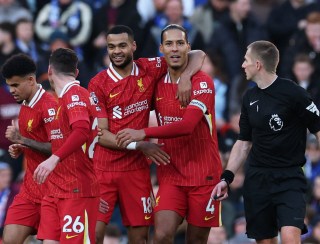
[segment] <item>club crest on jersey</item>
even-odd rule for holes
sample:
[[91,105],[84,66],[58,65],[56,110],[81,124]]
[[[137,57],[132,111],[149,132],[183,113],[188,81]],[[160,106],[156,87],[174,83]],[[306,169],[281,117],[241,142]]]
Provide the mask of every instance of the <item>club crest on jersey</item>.
[[89,97],[91,105],[97,105],[98,103],[98,99],[94,92],[91,92],[90,95],[90,97]]
[[283,126],[283,122],[279,116],[277,115],[279,114],[273,114],[270,119],[269,121],[269,125],[270,127],[273,131],[277,131],[281,130]]
[[33,119],[30,119],[27,124],[27,131],[30,132],[32,131],[32,127]]
[[203,81],[204,82],[200,82],[200,88],[205,89],[207,88],[207,82]]
[[142,78],[141,78],[137,80],[137,84],[139,88],[140,93],[141,92],[144,92],[145,90],[143,83]]
[[71,98],[72,101],[79,101],[79,96],[77,95],[72,95]]
[[48,115],[50,116],[54,116],[55,114],[55,110],[53,108],[49,108],[51,109],[48,109]]

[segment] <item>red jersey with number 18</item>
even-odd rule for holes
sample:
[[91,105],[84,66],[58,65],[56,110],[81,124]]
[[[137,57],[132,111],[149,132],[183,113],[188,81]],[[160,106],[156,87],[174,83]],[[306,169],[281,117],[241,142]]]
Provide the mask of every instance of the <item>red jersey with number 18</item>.
[[[94,173],[93,164],[84,151],[84,148],[80,147],[78,149],[60,162],[57,165],[49,177],[49,196],[60,198],[66,198],[89,197],[99,196],[99,188],[96,177]],[[75,81],[67,84],[63,89],[59,97],[58,105],[58,109],[52,124],[51,134],[52,150],[53,154],[63,145],[71,131],[71,126],[74,122],[83,120],[92,123],[96,107],[91,104],[88,91],[79,85],[79,81]]]
[[214,112],[214,85],[212,80],[208,75],[203,72],[197,72],[192,78],[192,92],[191,101],[187,108],[181,108],[179,101],[174,98],[177,91],[177,84],[172,84],[168,73],[157,85],[155,96],[155,108],[159,126],[176,122],[182,120],[185,109],[201,109],[203,112],[203,117],[197,125],[191,135],[168,139],[159,139],[159,143],[164,143],[164,149],[170,156],[170,164],[164,166],[160,165],[157,170],[159,183],[167,183],[175,185],[185,186],[213,185],[219,182],[222,169],[218,148],[217,134],[216,132]]
[[[46,92],[39,84],[39,88],[29,104],[26,105],[25,102],[22,104],[19,116],[19,130],[22,136],[41,142],[49,142],[50,124],[53,120],[57,109],[57,102],[53,96]],[[26,167],[24,179],[19,194],[24,198],[39,204],[45,193],[47,193],[47,184],[38,184],[34,181],[33,176],[35,170],[40,163],[48,158],[49,156],[27,147],[24,150],[24,154],[27,167]]]
[[[154,89],[157,82],[167,71],[167,65],[164,59],[159,57],[146,59],[146,58],[139,59],[133,63],[133,68],[132,73],[128,77],[122,78],[116,71],[111,64],[109,68],[96,75],[89,83],[89,88],[90,93],[94,93],[98,100],[98,104],[101,109],[101,113],[99,117],[108,119],[108,130],[115,134],[120,130],[125,128],[140,129],[148,126],[149,116]],[[94,152],[94,164],[97,169],[107,171],[130,171],[148,167],[147,161],[142,152],[134,150],[118,151],[109,149],[96,144]]]

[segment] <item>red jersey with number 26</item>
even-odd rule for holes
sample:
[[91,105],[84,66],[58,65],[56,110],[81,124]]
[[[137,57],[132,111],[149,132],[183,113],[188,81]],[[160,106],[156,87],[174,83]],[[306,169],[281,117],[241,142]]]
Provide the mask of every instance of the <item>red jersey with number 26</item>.
[[177,84],[172,84],[168,73],[157,85],[155,96],[155,108],[159,126],[181,121],[185,110],[188,109],[201,109],[203,112],[203,117],[197,125],[191,135],[168,139],[159,139],[159,143],[164,143],[164,149],[170,156],[170,164],[164,166],[160,165],[157,170],[159,183],[167,183],[175,185],[184,186],[215,185],[218,182],[222,169],[218,148],[217,136],[215,124],[214,109],[214,85],[212,80],[208,75],[203,72],[197,72],[192,78],[192,92],[191,101],[187,108],[181,108],[179,101],[174,98],[177,91]]
[[[85,153],[83,148],[79,147],[78,149],[60,162],[57,165],[49,177],[50,196],[60,198],[94,197],[99,195],[99,189],[92,162]],[[52,149],[53,154],[63,145],[71,131],[71,126],[74,122],[83,120],[92,123],[95,106],[91,105],[88,91],[79,85],[79,81],[75,81],[67,84],[62,91],[59,97],[58,108],[54,121],[52,123],[51,135]]]
[[[50,124],[53,120],[57,109],[57,102],[53,96],[46,92],[40,85],[38,90],[28,105],[23,102],[19,115],[19,130],[22,136],[40,142],[49,142]],[[34,172],[38,165],[49,157],[49,156],[27,147],[24,150],[24,157],[27,166],[25,171],[25,175],[23,181],[19,194],[24,198],[37,203],[40,203],[43,197],[47,192],[47,183],[39,185],[34,181],[33,176]]]
[[[108,130],[115,134],[120,130],[126,128],[141,129],[148,126],[149,116],[154,89],[157,82],[167,71],[167,65],[164,59],[159,57],[155,58],[145,58],[139,59],[133,63],[133,68],[132,73],[128,77],[122,78],[116,71],[111,64],[109,68],[97,74],[89,83],[89,92],[94,92],[98,100],[98,104],[101,109],[99,117],[108,119]],[[96,144],[94,155],[94,164],[97,169],[107,171],[130,171],[148,167],[148,163],[143,153],[137,150],[116,151]]]

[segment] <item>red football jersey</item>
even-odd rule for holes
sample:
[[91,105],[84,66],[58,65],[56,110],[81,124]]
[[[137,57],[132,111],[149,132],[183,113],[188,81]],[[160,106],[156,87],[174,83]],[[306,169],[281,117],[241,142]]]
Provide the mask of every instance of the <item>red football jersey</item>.
[[[39,89],[27,106],[25,103],[22,104],[19,116],[19,130],[22,136],[41,142],[49,142],[50,123],[52,122],[57,108],[57,103],[54,97],[48,93],[39,85]],[[47,191],[47,184],[37,184],[33,179],[33,174],[39,163],[40,163],[50,157],[35,150],[26,147],[24,150],[24,154],[27,166],[25,172],[23,183],[21,187],[20,194],[25,198],[37,203],[40,203],[42,198]]]
[[159,183],[168,183],[176,185],[185,186],[211,185],[216,184],[219,180],[222,169],[218,148],[217,134],[216,132],[214,112],[214,85],[212,80],[208,75],[203,72],[198,72],[192,78],[192,92],[191,101],[187,108],[181,108],[179,101],[174,98],[177,91],[177,84],[171,83],[169,73],[158,83],[155,94],[155,108],[159,126],[169,124],[177,121],[181,121],[184,113],[185,109],[190,109],[196,107],[203,111],[203,118],[196,126],[192,134],[188,136],[184,136],[170,139],[159,139],[159,143],[164,143],[164,149],[170,156],[170,164],[165,166],[160,165],[157,169]]
[[[111,64],[109,68],[97,74],[89,83],[89,91],[94,92],[98,100],[98,104],[101,109],[101,113],[100,118],[108,118],[108,130],[115,134],[120,130],[126,128],[141,129],[148,126],[149,114],[154,90],[156,82],[167,72],[167,65],[164,59],[157,57],[158,58],[139,59],[133,63],[133,69],[130,76],[123,78],[115,71]],[[106,171],[129,171],[149,167],[146,159],[142,152],[134,150],[120,151],[109,149],[96,144],[94,155],[94,163],[96,168]]]
[[[99,189],[92,162],[85,153],[82,147],[79,148],[60,162],[57,165],[49,177],[49,185],[50,195],[59,198],[72,198],[98,196],[99,194]],[[52,146],[52,150],[53,154],[63,145],[71,131],[71,127],[72,123],[82,120],[92,123],[95,106],[92,106],[89,98],[89,94],[87,90],[79,85],[78,80],[67,84],[64,88],[59,96],[58,105],[58,109],[52,124],[50,135]]]

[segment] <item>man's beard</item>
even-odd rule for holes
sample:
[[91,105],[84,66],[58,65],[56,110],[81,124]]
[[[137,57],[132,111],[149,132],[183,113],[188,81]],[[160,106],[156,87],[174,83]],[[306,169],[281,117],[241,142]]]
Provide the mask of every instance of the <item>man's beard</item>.
[[119,65],[115,64],[111,58],[110,59],[111,62],[113,66],[118,68],[121,69],[122,69],[129,65],[133,59],[133,58],[132,56],[128,56],[124,61],[123,63]]

